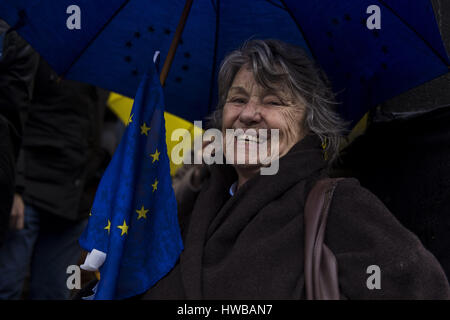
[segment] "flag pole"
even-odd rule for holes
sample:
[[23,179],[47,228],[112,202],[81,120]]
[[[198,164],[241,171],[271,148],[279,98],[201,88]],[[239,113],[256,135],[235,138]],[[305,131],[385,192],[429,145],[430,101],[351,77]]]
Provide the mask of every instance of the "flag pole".
[[160,78],[161,85],[164,86],[167,77],[179,43],[179,41],[189,14],[191,6],[192,6],[193,0],[186,0],[186,2],[181,16],[170,47],[162,69],[161,71]]

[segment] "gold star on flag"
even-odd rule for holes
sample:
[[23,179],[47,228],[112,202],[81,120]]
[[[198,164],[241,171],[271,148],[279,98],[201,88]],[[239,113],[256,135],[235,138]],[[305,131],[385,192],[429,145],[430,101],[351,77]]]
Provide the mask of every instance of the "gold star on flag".
[[146,210],[143,205],[140,210],[136,210],[137,214],[138,212],[138,219],[137,217],[138,221],[141,217],[142,218],[146,219],[146,214],[149,210],[148,209]]
[[110,230],[111,224],[110,220],[108,218],[108,223],[106,227],[104,229],[108,231],[108,234],[110,234]]
[[160,152],[158,152],[157,148],[155,152],[155,153],[149,155],[153,158],[152,163],[154,163],[156,161],[160,160],[159,159]]
[[122,233],[121,231],[121,236],[125,235],[123,234],[127,234],[127,233],[129,226],[126,225],[126,221],[124,219],[123,225],[116,227],[120,229],[121,229]]
[[156,178],[154,184],[152,184],[153,189],[152,192],[153,192],[158,189],[157,188],[158,181]]
[[128,120],[126,125],[128,126],[132,121],[133,123],[132,119],[134,114],[131,114]]
[[147,127],[145,121],[141,127],[140,126],[141,132],[141,134],[146,134],[144,135],[148,136],[148,132],[151,128],[152,127]]

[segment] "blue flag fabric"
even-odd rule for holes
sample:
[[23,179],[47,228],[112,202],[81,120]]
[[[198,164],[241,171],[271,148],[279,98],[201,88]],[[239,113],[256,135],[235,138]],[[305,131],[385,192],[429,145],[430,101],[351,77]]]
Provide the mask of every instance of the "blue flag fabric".
[[87,227],[79,240],[81,246],[88,251],[95,249],[106,253],[106,260],[100,268],[100,278],[94,299],[122,299],[145,292],[172,269],[183,249],[177,214],[177,207],[171,181],[165,136],[164,107],[163,94],[156,66],[152,63],[148,72],[144,75],[137,92],[125,133],[98,187]]

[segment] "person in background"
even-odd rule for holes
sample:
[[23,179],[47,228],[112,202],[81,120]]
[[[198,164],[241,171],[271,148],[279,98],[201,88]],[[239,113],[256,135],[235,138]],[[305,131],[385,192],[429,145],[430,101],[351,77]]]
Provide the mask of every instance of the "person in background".
[[[22,138],[22,125],[20,117],[20,110],[26,107],[30,102],[32,94],[33,82],[33,77],[37,68],[39,59],[38,54],[32,49],[28,43],[24,40],[14,31],[10,27],[5,21],[0,19],[0,248],[4,241],[9,225],[11,208],[13,200],[15,181],[15,163],[17,159]],[[14,224],[23,224],[23,220],[16,221],[14,216],[11,222]]]
[[[24,116],[25,124],[23,144],[19,158],[16,191],[12,209],[13,223],[5,244],[0,250],[0,299],[18,299],[25,296],[30,299],[68,299],[71,294],[66,284],[68,266],[77,264],[81,254],[78,239],[86,225],[97,186],[113,152],[110,147],[102,147],[102,143],[111,146],[107,139],[103,139],[102,132],[106,103],[108,92],[90,85],[67,80],[61,80],[45,61],[41,57],[35,79],[34,95],[29,109]],[[29,274],[28,297],[23,292],[24,282]]]

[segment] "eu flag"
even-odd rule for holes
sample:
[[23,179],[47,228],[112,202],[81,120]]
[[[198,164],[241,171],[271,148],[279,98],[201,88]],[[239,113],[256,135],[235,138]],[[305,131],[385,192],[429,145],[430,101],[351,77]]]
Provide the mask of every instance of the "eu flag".
[[177,215],[177,207],[170,176],[169,161],[165,139],[164,104],[163,94],[156,66],[151,64],[150,70],[144,75],[137,92],[127,126],[121,141],[98,187],[88,224],[79,241],[81,246],[89,252],[95,249],[106,254],[106,258],[100,268],[100,280],[97,287],[94,299],[121,299],[133,296],[144,292],[170,271],[175,264],[183,248]]

